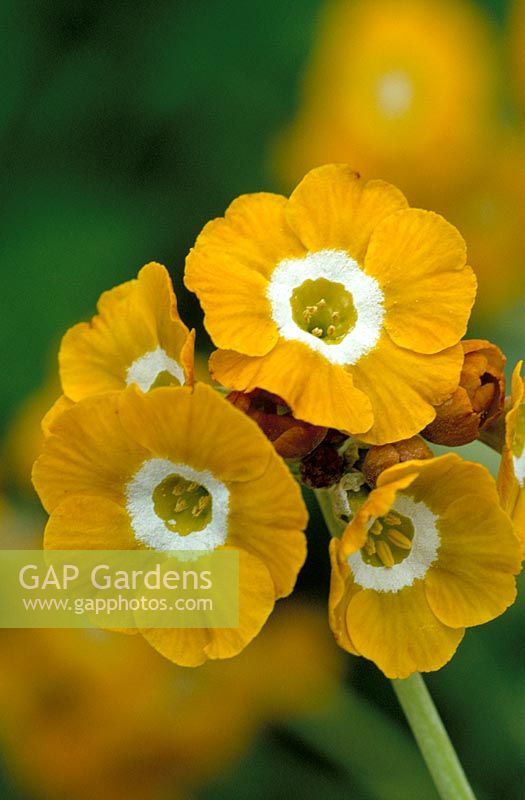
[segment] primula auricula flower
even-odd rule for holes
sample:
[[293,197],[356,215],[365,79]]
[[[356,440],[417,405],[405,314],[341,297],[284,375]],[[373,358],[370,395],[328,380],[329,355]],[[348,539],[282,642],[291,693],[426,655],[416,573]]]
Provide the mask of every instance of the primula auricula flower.
[[381,474],[374,489],[348,525],[341,539],[332,539],[330,549],[333,569],[330,596],[330,623],[339,644],[348,651],[372,660],[390,678],[404,678],[416,671],[432,671],[440,668],[451,658],[463,636],[465,627],[481,624],[498,616],[513,602],[516,592],[514,575],[520,571],[520,544],[508,516],[500,507],[495,482],[483,466],[463,461],[453,453],[435,459],[410,462],[389,468]]
[[96,393],[121,389],[136,383],[144,392],[155,386],[191,384],[193,380],[193,360],[194,332],[190,333],[178,315],[176,298],[167,269],[158,263],[150,263],[141,269],[137,277],[102,294],[98,303],[99,314],[88,323],[80,323],[71,328],[62,339],[59,355],[60,377],[65,396],[75,402]]
[[326,4],[313,59],[306,74],[299,114],[279,143],[276,155],[277,170],[288,185],[293,185],[306,170],[329,161],[345,161],[356,167],[367,177],[383,177],[398,184],[420,203],[432,193],[448,190],[473,171],[484,157],[495,117],[495,79],[494,36],[487,21],[472,3],[455,0],[341,0]]
[[218,548],[239,548],[239,629],[145,630],[141,633],[158,650],[177,663],[193,667],[209,658],[225,658],[235,655],[259,632],[278,598],[291,593],[306,552],[304,532],[307,516],[299,489],[284,464],[257,426],[209,387],[200,383],[194,387],[162,387],[145,394],[135,386],[86,398],[55,419],[33,473],[34,484],[50,518],[46,529],[44,546],[53,549],[119,549],[150,548],[160,551],[209,551]]
[[465,244],[456,229],[436,214],[407,207],[407,201],[395,187],[381,181],[364,182],[345,165],[329,165],[310,171],[288,199],[278,195],[262,193],[238,197],[222,218],[214,220],[204,227],[187,259],[185,285],[197,293],[205,312],[205,325],[220,351],[211,356],[211,372],[223,384],[244,392],[262,388],[283,398],[298,419],[354,434],[375,445],[407,438],[417,433],[435,417],[434,407],[448,398],[457,387],[463,356],[459,341],[464,334],[477,287],[473,271],[466,264]]
[[522,542],[525,551],[525,379],[521,377],[522,362],[518,362],[512,375],[511,405],[506,415],[505,436],[505,441],[498,478],[498,487],[503,507],[509,514],[513,520],[516,531]]

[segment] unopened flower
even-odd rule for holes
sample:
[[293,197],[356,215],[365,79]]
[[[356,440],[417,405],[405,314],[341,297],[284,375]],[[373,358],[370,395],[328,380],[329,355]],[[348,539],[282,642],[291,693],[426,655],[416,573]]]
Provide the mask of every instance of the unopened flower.
[[141,269],[137,277],[102,294],[98,303],[98,314],[89,323],[80,323],[71,328],[63,338],[59,354],[60,376],[65,396],[75,402],[96,393],[122,389],[134,383],[145,392],[156,386],[191,384],[193,380],[193,360],[194,332],[190,333],[178,315],[177,304],[170,277],[165,267],[151,262]]
[[235,391],[230,393],[227,398],[230,402],[254,420],[272,443],[278,454],[287,459],[299,459],[307,455],[313,450],[326,438],[327,428],[311,425],[300,420],[296,420],[280,398],[260,390],[256,390],[247,394]]
[[372,487],[375,487],[379,475],[386,469],[397,464],[412,460],[431,458],[433,453],[420,436],[414,436],[409,439],[384,445],[371,447],[366,453],[362,466],[362,471],[367,483]]
[[323,488],[331,486],[339,482],[343,474],[344,466],[344,460],[334,445],[326,444],[322,444],[301,461],[300,469],[300,473],[303,483],[311,488]]
[[503,411],[505,396],[505,377],[503,371],[506,359],[500,349],[495,345],[485,340],[467,340],[462,342],[464,353],[464,360],[459,385],[452,397],[436,408],[436,418],[422,432],[426,439],[435,443],[450,446],[458,446],[466,444],[478,438],[479,433],[493,424]]
[[498,487],[503,507],[508,512],[512,519],[517,533],[521,540],[525,551],[525,379],[521,377],[522,361],[516,365],[512,378],[511,403],[506,415],[505,436],[505,441],[498,478]]
[[260,631],[277,598],[290,594],[305,557],[306,512],[298,487],[284,464],[257,426],[209,387],[198,383],[194,391],[186,387],[165,387],[145,394],[135,387],[85,398],[55,419],[33,473],[34,484],[50,517],[43,546],[52,549],[151,549],[159,551],[211,551],[221,547],[239,550],[239,626],[233,635],[226,629],[145,629],[141,634],[157,649],[176,663],[194,667],[208,659],[233,657]]
[[210,360],[212,375],[224,385],[247,393],[258,387],[282,397],[297,419],[354,434],[372,445],[399,440],[416,434],[435,417],[434,407],[451,395],[458,383],[462,359],[460,337],[464,334],[475,294],[476,280],[466,261],[465,245],[457,230],[436,214],[408,208],[404,196],[394,187],[380,181],[363,182],[345,165],[330,165],[309,172],[289,198],[263,193],[238,197],[223,217],[206,224],[187,260],[185,284],[198,295],[205,312],[205,325],[219,350]]
[[498,616],[513,602],[516,592],[514,575],[520,571],[520,546],[507,514],[500,507],[495,483],[483,466],[463,461],[454,453],[430,460],[409,462],[389,468],[380,475],[376,486],[347,527],[341,539],[331,540],[332,578],[330,597],[330,623],[339,645],[350,652],[371,659],[390,678],[404,678],[416,671],[432,671],[440,668],[451,658],[463,636],[465,627],[481,624]]

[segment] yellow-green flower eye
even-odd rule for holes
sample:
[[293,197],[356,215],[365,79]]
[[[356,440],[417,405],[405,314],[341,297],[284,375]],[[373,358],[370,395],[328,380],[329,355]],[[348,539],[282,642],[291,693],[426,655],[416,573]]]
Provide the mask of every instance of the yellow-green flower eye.
[[211,519],[212,513],[212,498],[207,489],[194,481],[190,481],[177,474],[173,474],[164,479],[155,489],[153,493],[154,512],[165,522],[167,528],[182,536],[186,536],[190,534],[204,529]]
[[337,344],[351,331],[357,320],[357,315],[352,296],[341,283],[334,283],[324,278],[319,278],[315,280],[307,280],[294,290],[290,301],[293,319],[300,328],[329,344]]
[[372,524],[368,532],[368,537],[361,551],[363,561],[368,564],[379,567],[391,567],[402,562],[410,552],[414,535],[414,526],[410,518],[399,513],[391,511],[383,517],[377,518]]

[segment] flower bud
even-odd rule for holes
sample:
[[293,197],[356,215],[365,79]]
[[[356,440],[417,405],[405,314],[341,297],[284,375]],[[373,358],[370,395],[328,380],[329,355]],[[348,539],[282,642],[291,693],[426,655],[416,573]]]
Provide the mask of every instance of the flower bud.
[[462,342],[464,353],[464,361],[461,373],[459,386],[449,399],[436,408],[436,417],[422,432],[423,436],[431,442],[448,446],[460,446],[473,441],[478,438],[480,432],[487,428],[496,421],[503,411],[505,396],[505,381],[503,370],[506,359],[499,348],[486,340],[466,340]]
[[257,389],[249,393],[244,393],[236,391],[230,393],[227,398],[230,402],[254,420],[274,446],[278,454],[287,459],[300,459],[312,452],[324,439],[328,428],[315,426],[294,418],[290,410],[280,398],[265,391]]
[[371,447],[367,452],[362,465],[362,471],[367,482],[373,489],[376,486],[377,480],[380,474],[388,468],[402,462],[417,459],[428,459],[433,457],[432,451],[420,436],[414,436],[409,439],[385,445]]
[[338,452],[335,446],[323,443],[301,461],[300,472],[303,483],[311,488],[325,488],[333,485],[339,482],[343,474],[344,468],[344,459]]

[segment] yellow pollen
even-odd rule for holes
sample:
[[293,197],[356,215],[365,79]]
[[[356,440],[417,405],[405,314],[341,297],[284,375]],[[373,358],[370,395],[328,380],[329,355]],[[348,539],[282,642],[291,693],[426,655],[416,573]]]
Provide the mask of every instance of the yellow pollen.
[[340,313],[338,311],[334,311],[333,313],[332,311],[331,318],[333,323],[337,323],[338,322],[340,317]]
[[377,554],[382,563],[387,567],[393,567],[395,564],[395,562],[392,551],[390,547],[387,542],[381,540],[377,542],[376,549]]
[[376,551],[376,547],[373,539],[369,538],[368,538],[364,546],[366,551],[369,556],[374,555]]
[[322,328],[318,327],[316,327],[311,331],[312,335],[313,335],[319,338],[323,337],[323,332]]
[[377,518],[372,525],[369,530],[369,534],[370,533],[375,536],[379,536],[381,534],[383,527],[381,523]]
[[335,326],[334,325],[330,325],[327,329],[327,335],[330,337],[334,335],[336,330]]
[[390,540],[393,544],[402,549],[409,550],[411,549],[412,543],[410,539],[398,530],[392,528],[388,528],[385,532],[386,537]]
[[199,486],[200,485],[196,482],[190,482],[187,487],[186,490],[187,493],[193,493]]
[[183,483],[179,483],[175,484],[172,490],[172,494],[175,496],[179,496],[183,494],[185,490],[185,484]]
[[322,308],[326,306],[326,300],[323,298],[321,298],[318,302],[317,304],[317,308]]
[[182,498],[180,498],[177,502],[175,506],[175,513],[179,513],[184,510],[188,507],[188,503]]
[[401,520],[398,516],[391,512],[389,512],[384,518],[385,523],[388,525],[394,526],[398,526],[401,524]]

